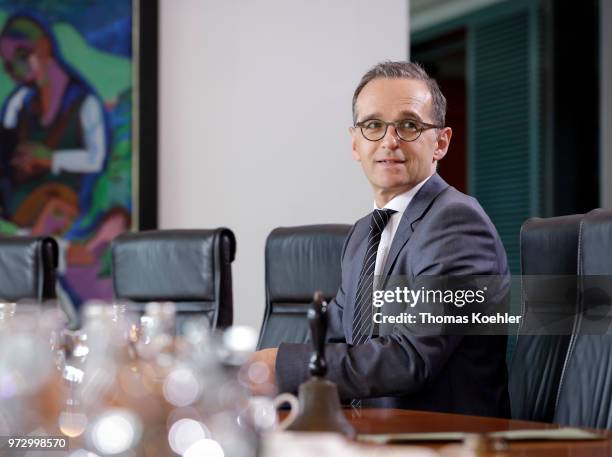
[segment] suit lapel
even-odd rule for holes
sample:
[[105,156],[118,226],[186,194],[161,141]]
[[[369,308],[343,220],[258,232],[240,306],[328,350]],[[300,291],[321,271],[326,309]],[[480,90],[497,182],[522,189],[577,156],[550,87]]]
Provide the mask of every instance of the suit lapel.
[[356,271],[357,277],[359,277],[363,264],[368,244],[368,238],[370,227],[369,228],[370,220],[369,216],[364,219],[363,223],[357,224],[353,236],[355,240],[358,240],[358,247],[356,253],[355,259],[359,259],[356,263],[358,266]]
[[[348,298],[344,315],[343,324],[347,337],[347,341],[353,341],[347,336],[350,335],[352,339],[352,317],[355,311],[356,294],[360,275],[368,243],[369,225],[370,217],[366,216],[357,222],[353,233],[351,237],[351,246],[353,241],[355,242],[355,249],[353,253],[354,256],[349,265],[350,273],[347,275],[350,281],[348,286],[344,284],[345,290],[348,294]],[[343,271],[343,277],[347,272]]]
[[401,251],[410,238],[414,230],[413,223],[421,219],[435,198],[444,190],[449,186],[436,172],[423,186],[412,199],[402,217],[394,237],[383,269],[382,276],[381,287],[385,286],[391,269]]

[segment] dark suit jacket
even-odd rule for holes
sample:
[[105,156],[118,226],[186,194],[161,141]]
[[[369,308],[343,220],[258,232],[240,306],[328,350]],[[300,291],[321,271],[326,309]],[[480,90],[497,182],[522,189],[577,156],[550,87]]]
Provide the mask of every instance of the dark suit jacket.
[[[342,281],[340,289],[328,308],[329,322],[328,339],[337,343],[327,343],[326,352],[329,379],[337,384],[341,399],[362,398],[364,406],[392,407],[506,417],[510,416],[505,359],[506,336],[423,335],[412,332],[409,324],[381,325],[378,336],[361,345],[352,346],[352,323],[357,285],[367,244],[370,215],[357,221],[349,234],[342,255]],[[504,278],[501,293],[509,290],[509,275],[505,251],[494,226],[477,201],[451,187],[435,173],[417,193],[404,213],[393,240],[382,274],[383,278],[398,275],[406,276],[415,288],[419,287],[418,279],[433,275],[500,275]],[[283,343],[279,348],[276,364],[277,381],[281,391],[296,391],[299,384],[308,378],[308,361],[311,351],[310,345]]]

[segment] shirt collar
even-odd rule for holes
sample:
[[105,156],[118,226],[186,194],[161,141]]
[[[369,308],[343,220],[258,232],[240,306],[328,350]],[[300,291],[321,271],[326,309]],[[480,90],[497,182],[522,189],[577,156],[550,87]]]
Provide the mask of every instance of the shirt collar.
[[[385,205],[383,209],[391,209],[396,211],[397,213],[402,214],[406,209],[409,204],[413,198],[419,190],[428,180],[432,176],[430,175],[411,189],[403,193],[396,196],[392,199]],[[374,203],[374,209],[378,209],[376,203]]]

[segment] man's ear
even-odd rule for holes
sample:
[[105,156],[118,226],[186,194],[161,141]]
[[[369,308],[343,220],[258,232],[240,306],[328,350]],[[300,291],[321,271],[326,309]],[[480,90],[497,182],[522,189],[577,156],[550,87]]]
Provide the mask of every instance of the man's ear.
[[449,127],[443,127],[438,134],[436,144],[436,148],[433,155],[433,160],[436,161],[441,160],[446,154],[448,150],[450,143],[452,135],[452,129]]
[[356,136],[357,132],[356,128],[351,126],[348,130],[351,137],[351,150],[353,159],[359,162],[360,162],[360,157],[357,151],[356,147],[356,140],[357,140]]

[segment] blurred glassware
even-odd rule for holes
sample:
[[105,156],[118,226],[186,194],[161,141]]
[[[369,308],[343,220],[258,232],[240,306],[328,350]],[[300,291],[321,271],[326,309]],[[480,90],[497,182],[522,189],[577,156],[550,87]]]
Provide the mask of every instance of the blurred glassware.
[[[263,433],[284,430],[292,424],[298,415],[299,405],[298,398],[289,393],[283,393],[272,399],[262,396],[257,396],[249,398],[248,407],[240,417],[241,421],[245,420],[250,422],[258,432]],[[285,404],[289,404],[290,407],[288,415],[280,422],[278,420],[278,409]]]
[[248,362],[250,356],[256,348],[258,335],[251,327],[245,326],[233,326],[224,331],[222,339],[222,344],[218,348],[218,356],[223,363],[235,366],[240,366]]
[[150,302],[145,305],[145,313],[140,318],[140,332],[136,347],[140,356],[146,358],[151,358],[163,353],[171,351],[174,343],[175,331],[175,320],[176,308],[174,303],[168,302],[161,303],[155,302]]
[[56,431],[54,419],[62,408],[57,393],[61,384],[57,368],[61,329],[65,322],[64,314],[60,311],[55,302],[42,305],[29,301],[21,301],[15,304],[4,302],[0,304],[0,388],[0,435],[11,435],[24,434],[36,429],[46,432]]
[[230,328],[224,333],[211,333],[206,317],[195,317],[184,321],[181,338],[176,336],[175,306],[170,303],[148,303],[142,316],[130,303],[108,303],[93,300],[82,307],[82,328],[68,331],[62,312],[51,304],[40,305],[0,303],[0,415],[0,435],[36,433],[63,434],[69,438],[74,455],[127,455],[168,456],[175,452],[184,456],[198,455],[201,450],[226,457],[256,457],[259,447],[259,433],[267,429],[258,418],[269,422],[275,413],[259,400],[249,411],[249,393],[237,376],[255,348],[257,337],[255,330],[243,327]]
[[[256,331],[247,327],[233,327],[221,332],[211,332],[203,319],[189,319],[183,327],[184,337],[180,341],[177,353],[178,360],[183,364],[190,367],[191,373],[183,372],[181,376],[185,387],[180,399],[187,399],[189,391],[196,400],[189,404],[188,408],[178,407],[172,412],[168,432],[168,442],[173,443],[181,442],[182,455],[195,455],[202,449],[212,452],[220,452],[227,457],[256,457],[259,446],[259,433],[252,421],[242,419],[249,404],[249,393],[239,381],[237,376],[242,364],[248,360],[256,345]],[[194,380],[198,382],[197,397]],[[177,403],[171,399],[167,399],[172,403]]]
[[87,441],[89,446],[94,447],[101,455],[113,455],[125,453],[128,450],[136,448],[140,442],[142,434],[142,424],[140,418],[131,411],[125,409],[115,408],[109,408],[102,413],[92,421],[92,426],[88,428]]
[[0,301],[0,326],[5,325],[6,322],[14,316],[16,309],[16,302],[8,302]]

